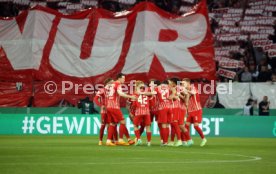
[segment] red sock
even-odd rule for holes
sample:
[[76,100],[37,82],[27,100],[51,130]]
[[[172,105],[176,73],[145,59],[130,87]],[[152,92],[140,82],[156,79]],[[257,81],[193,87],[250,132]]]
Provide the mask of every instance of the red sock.
[[104,132],[105,126],[105,124],[102,124],[100,128],[99,140],[102,141],[103,139]]
[[165,142],[168,142],[170,133],[170,128],[168,127],[166,128],[166,132],[167,140],[166,138],[167,141]]
[[144,123],[143,122],[140,126],[139,131],[141,136],[143,134],[145,127]]
[[185,132],[185,136],[187,141],[191,139],[190,134],[190,126],[186,125],[185,126],[185,127],[187,131]]
[[107,138],[108,140],[112,140],[113,135],[114,131],[114,125],[109,125],[108,129],[108,133]]
[[190,134],[190,126],[186,125],[185,126],[185,127]]
[[129,139],[130,139],[130,136],[127,128],[124,124],[124,126],[125,132],[124,130],[126,138]]
[[115,125],[114,128],[113,140],[116,141],[118,141],[118,136],[117,125]]
[[160,135],[160,139],[163,140],[163,136],[162,125],[161,123],[158,123],[158,126]]
[[120,124],[119,131],[119,138],[122,139],[123,139],[123,135],[125,135],[128,140],[130,137],[127,129],[125,125],[126,124]]
[[168,131],[167,130],[169,129],[165,128],[162,128],[163,136],[162,134],[163,140],[163,144],[168,143]]
[[140,139],[140,131],[139,130],[135,130],[134,132],[137,139]]
[[173,127],[173,123],[171,123],[171,140],[173,143],[175,136],[175,129]]
[[194,126],[195,129],[199,134],[202,139],[205,138],[201,128],[198,126]]
[[184,132],[181,132],[181,140],[183,141],[187,141],[186,137]]
[[124,124],[120,124],[119,129],[119,138],[122,139],[123,139],[123,135],[125,134],[124,131],[125,131],[124,126],[125,128]]
[[151,140],[151,132],[148,132],[146,133],[147,137],[147,141],[150,142]]
[[181,140],[181,135],[179,126],[177,122],[174,122],[173,125],[174,131],[177,137],[177,140]]

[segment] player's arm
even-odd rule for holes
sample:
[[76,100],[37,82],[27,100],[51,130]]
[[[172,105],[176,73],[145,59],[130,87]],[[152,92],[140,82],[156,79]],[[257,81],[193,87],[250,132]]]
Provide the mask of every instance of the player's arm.
[[126,102],[126,108],[130,113],[130,107],[131,103],[128,99]]
[[148,92],[142,92],[138,91],[138,94],[141,95],[152,96],[157,94],[157,92],[156,91]]
[[117,92],[119,95],[120,96],[126,98],[130,98],[131,99],[136,100],[136,96],[129,95],[123,92],[121,88],[118,88]]
[[93,100],[94,103],[99,106],[102,107],[103,104],[102,99],[100,95],[96,94]]
[[189,99],[191,95],[189,94],[188,93],[185,97],[185,104],[188,109],[189,102]]
[[195,95],[197,92],[196,91],[192,89],[193,90],[187,90],[187,93],[190,95]]
[[127,101],[126,104],[126,108],[129,114],[129,116],[131,119],[133,115],[131,114],[130,109],[130,105],[131,105],[130,101]]
[[179,94],[178,96],[176,88],[171,88],[170,91],[171,91],[171,95],[169,97],[170,100],[179,100]]
[[93,101],[93,102],[101,108],[101,111],[105,111],[105,109],[106,109],[102,100],[102,96],[101,95],[97,93],[94,98]]
[[184,87],[182,88],[180,88],[179,96],[181,100],[182,99],[184,102],[185,103],[187,95],[188,95],[188,92],[186,88]]
[[132,102],[128,101],[126,103],[126,108],[128,111],[130,120],[133,121],[133,117],[134,117],[132,113],[131,114],[131,110],[130,107],[131,103]]
[[188,94],[179,93],[179,98],[185,103],[187,95]]

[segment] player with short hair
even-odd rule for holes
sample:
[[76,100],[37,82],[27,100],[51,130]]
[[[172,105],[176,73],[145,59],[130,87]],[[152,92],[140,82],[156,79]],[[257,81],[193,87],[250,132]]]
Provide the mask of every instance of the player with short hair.
[[162,125],[161,130],[160,128],[160,133],[163,140],[163,142],[161,145],[167,146],[168,144],[169,131],[169,127],[171,120],[171,106],[169,98],[171,94],[170,88],[167,80],[164,80],[156,89],[155,87],[156,94],[157,92],[156,97],[158,105],[158,123]]
[[[109,124],[107,116],[106,107],[105,109],[106,105],[105,90],[105,88],[103,87],[98,90],[93,100],[101,109],[101,124],[99,137],[99,141],[98,145],[102,145],[102,143],[105,127]],[[107,78],[104,82],[104,86],[106,86],[108,84],[113,82],[113,79],[111,78]]]
[[[171,146],[175,146],[177,147],[182,145],[180,127],[179,129],[179,124],[178,124],[181,112],[181,108],[180,107],[181,103],[178,93],[179,90],[177,84],[180,80],[177,78],[171,78],[169,81],[169,85],[172,92],[172,93],[170,97],[171,105],[171,112],[172,116],[171,125],[171,142],[167,145]],[[175,134],[177,137],[177,141],[178,142],[174,143],[174,138]]]
[[180,101],[180,113],[178,122],[181,132],[181,138],[183,146],[188,146],[187,142],[191,139],[190,135],[188,131],[185,127],[185,121],[187,113],[187,107],[189,99],[188,92],[186,89],[185,82],[182,82],[182,80],[178,86],[178,94],[181,100]]
[[[129,98],[133,99],[134,101],[137,97],[129,95],[123,92],[121,86],[125,81],[125,75],[121,73],[117,75],[116,81],[112,82],[112,83],[107,85],[106,88],[106,108],[108,116],[110,123],[108,130],[108,136],[106,144],[108,146],[115,146],[115,144],[111,141],[113,133],[114,133],[115,127],[116,124],[120,123],[119,132],[119,140],[117,144],[118,145],[125,145],[134,144],[134,141],[130,139],[130,137],[127,129],[125,124],[126,124],[125,120],[122,113],[120,109],[120,97]],[[123,139],[124,134],[128,140],[128,144]]]
[[[155,120],[157,123],[159,130],[160,138],[162,144],[163,142],[163,140],[161,132],[162,126],[162,124],[160,123],[158,123],[158,114],[159,108],[156,95],[153,95],[151,100],[149,101],[150,103],[150,110],[151,122],[153,122]],[[157,87],[162,83],[158,80],[152,79],[149,81],[149,88],[151,92],[152,92],[156,91]]]
[[139,128],[139,126],[142,122],[144,124],[146,128],[147,140],[147,145],[150,146],[151,144],[151,128],[150,130],[151,122],[150,113],[149,102],[150,98],[146,95],[152,95],[144,88],[146,88],[144,82],[140,81],[136,81],[135,86],[135,91],[134,95],[136,96],[137,100],[135,100],[133,106],[135,109],[133,121],[134,126],[134,130],[137,140],[135,144],[136,146],[142,144],[142,141],[140,137],[141,136]]
[[[193,124],[195,129],[199,134],[202,140],[201,144],[200,145],[202,148],[207,142],[207,140],[204,135],[201,128],[200,129],[199,125],[202,121],[202,108],[200,102],[200,98],[199,93],[197,89],[194,85],[191,84],[190,79],[185,78],[183,81],[185,84],[188,94],[188,107],[187,105],[188,111],[188,116],[186,122],[185,127],[190,133],[190,125]],[[188,140],[188,145],[192,145],[193,144],[193,140],[189,139],[191,140]]]

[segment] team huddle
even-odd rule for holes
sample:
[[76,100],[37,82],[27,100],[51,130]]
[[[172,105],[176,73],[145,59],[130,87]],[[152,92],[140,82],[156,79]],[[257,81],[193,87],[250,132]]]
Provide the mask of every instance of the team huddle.
[[[204,146],[207,142],[199,125],[202,121],[202,110],[198,90],[191,84],[189,79],[185,78],[180,81],[178,78],[172,78],[161,82],[157,80],[150,80],[147,86],[143,81],[135,81],[134,93],[128,94],[122,91],[121,85],[125,83],[125,75],[120,73],[117,76],[116,80],[109,78],[105,80],[104,84],[105,86],[98,91],[94,99],[94,102],[101,107],[101,125],[99,139],[99,145],[102,145],[103,137],[105,128],[107,125],[107,136],[106,145],[109,146],[123,145],[121,146],[135,145],[137,146],[142,144],[141,136],[146,128],[147,145],[151,147],[151,125],[153,121],[157,121],[160,134],[161,146],[192,146],[194,143],[190,136],[190,125],[193,124],[195,129],[202,139],[200,146]],[[134,142],[130,137],[129,132],[126,126],[126,122],[120,108],[120,97],[126,98],[127,102],[126,107],[129,112],[129,116],[134,126],[134,132],[136,137]],[[119,125],[119,136],[118,138],[117,125]],[[128,142],[124,141],[124,136],[125,136]],[[178,139],[174,142],[175,137]]]

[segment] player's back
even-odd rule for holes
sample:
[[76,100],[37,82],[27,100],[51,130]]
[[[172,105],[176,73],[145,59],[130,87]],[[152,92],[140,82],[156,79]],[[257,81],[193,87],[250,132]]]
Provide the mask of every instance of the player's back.
[[135,102],[135,115],[148,115],[150,114],[149,109],[150,105],[149,101],[149,97],[145,95],[140,94],[139,96],[139,94],[135,94],[137,98],[137,100]]
[[200,98],[198,90],[195,86],[192,85],[191,87],[191,91],[195,93],[194,95],[190,96],[189,101],[188,107],[188,111],[191,112],[195,111],[200,110],[202,109],[200,101]]
[[169,95],[170,97],[170,89],[168,85],[166,84],[161,84],[160,86],[156,87],[155,91],[157,92],[156,97],[157,102],[158,106],[159,109],[163,109],[171,107],[170,106]]
[[117,92],[120,87],[120,83],[118,82],[114,82],[110,84],[108,84],[105,88],[105,96],[106,106],[107,108],[116,109],[120,109],[120,97],[118,93],[119,92]]

